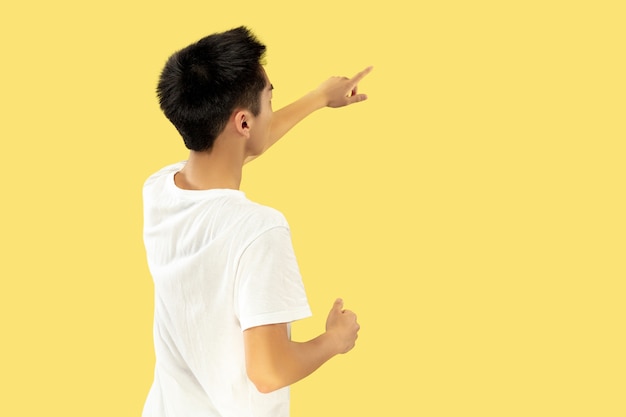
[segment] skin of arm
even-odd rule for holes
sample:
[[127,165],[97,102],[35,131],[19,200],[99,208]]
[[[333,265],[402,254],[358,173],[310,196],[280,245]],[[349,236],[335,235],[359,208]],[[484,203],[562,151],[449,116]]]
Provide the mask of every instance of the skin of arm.
[[[292,384],[308,376],[335,355],[346,353],[354,347],[360,327],[353,312],[343,309],[343,301],[337,298],[326,320],[326,331],[315,338],[306,342],[296,342],[290,340],[286,323],[273,324],[254,327],[244,331],[244,341],[247,375],[261,393],[268,393]],[[287,106],[274,113],[267,141],[258,154],[248,156],[244,162],[249,162],[262,154],[282,137],[294,126],[311,113],[324,107],[341,107],[366,100],[368,96],[358,93],[358,84],[373,68],[367,67],[351,78],[343,77],[331,77],[314,90]]]
[[343,310],[343,301],[339,298],[334,304],[328,316],[326,324],[326,331],[314,339],[303,343],[291,341],[285,323],[254,327],[244,331],[244,343],[246,355],[246,365],[248,376],[261,393],[268,393],[297,382],[310,374],[335,355],[348,352],[354,347],[360,327],[356,320],[356,315],[348,310]]
[[314,90],[292,103],[274,112],[268,140],[264,145],[261,152],[256,155],[251,155],[246,158],[245,163],[252,161],[262,154],[274,144],[299,122],[315,111],[325,107],[341,107],[366,100],[368,96],[358,93],[358,83],[374,68],[370,66],[358,73],[353,78],[341,77],[331,77]]

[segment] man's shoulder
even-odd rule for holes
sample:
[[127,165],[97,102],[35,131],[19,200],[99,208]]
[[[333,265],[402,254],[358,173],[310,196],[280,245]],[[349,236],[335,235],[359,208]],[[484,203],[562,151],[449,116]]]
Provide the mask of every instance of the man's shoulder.
[[282,226],[283,227],[288,227],[288,223],[283,213],[276,209],[250,200],[246,198],[242,200],[242,204],[246,206],[246,223],[264,229]]
[[184,160],[183,162],[179,162],[165,166],[148,176],[144,183],[144,188],[149,188],[153,184],[170,176],[179,171],[184,165]]

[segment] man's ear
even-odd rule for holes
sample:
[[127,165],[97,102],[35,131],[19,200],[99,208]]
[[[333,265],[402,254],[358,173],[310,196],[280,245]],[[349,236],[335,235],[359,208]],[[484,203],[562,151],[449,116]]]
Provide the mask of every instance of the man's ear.
[[234,113],[234,122],[236,131],[247,138],[251,137],[250,136],[250,130],[252,123],[252,116],[250,112],[245,110],[239,110]]

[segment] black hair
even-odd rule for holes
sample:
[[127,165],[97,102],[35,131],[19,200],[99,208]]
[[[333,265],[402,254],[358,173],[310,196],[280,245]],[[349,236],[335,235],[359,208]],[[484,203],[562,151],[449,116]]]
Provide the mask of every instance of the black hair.
[[191,150],[202,151],[210,149],[215,139],[223,130],[232,112],[237,108],[247,109],[257,116],[260,110],[260,96],[267,83],[262,67],[266,49],[247,28],[242,26],[225,32],[210,35],[173,54],[168,60],[161,73],[157,89],[160,107],[182,136],[186,147]]

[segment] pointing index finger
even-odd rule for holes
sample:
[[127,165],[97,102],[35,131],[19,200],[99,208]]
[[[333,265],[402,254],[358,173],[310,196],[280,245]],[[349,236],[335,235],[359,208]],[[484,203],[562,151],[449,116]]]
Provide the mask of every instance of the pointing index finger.
[[354,85],[358,84],[366,75],[370,73],[373,68],[373,66],[369,66],[355,75],[351,80]]

